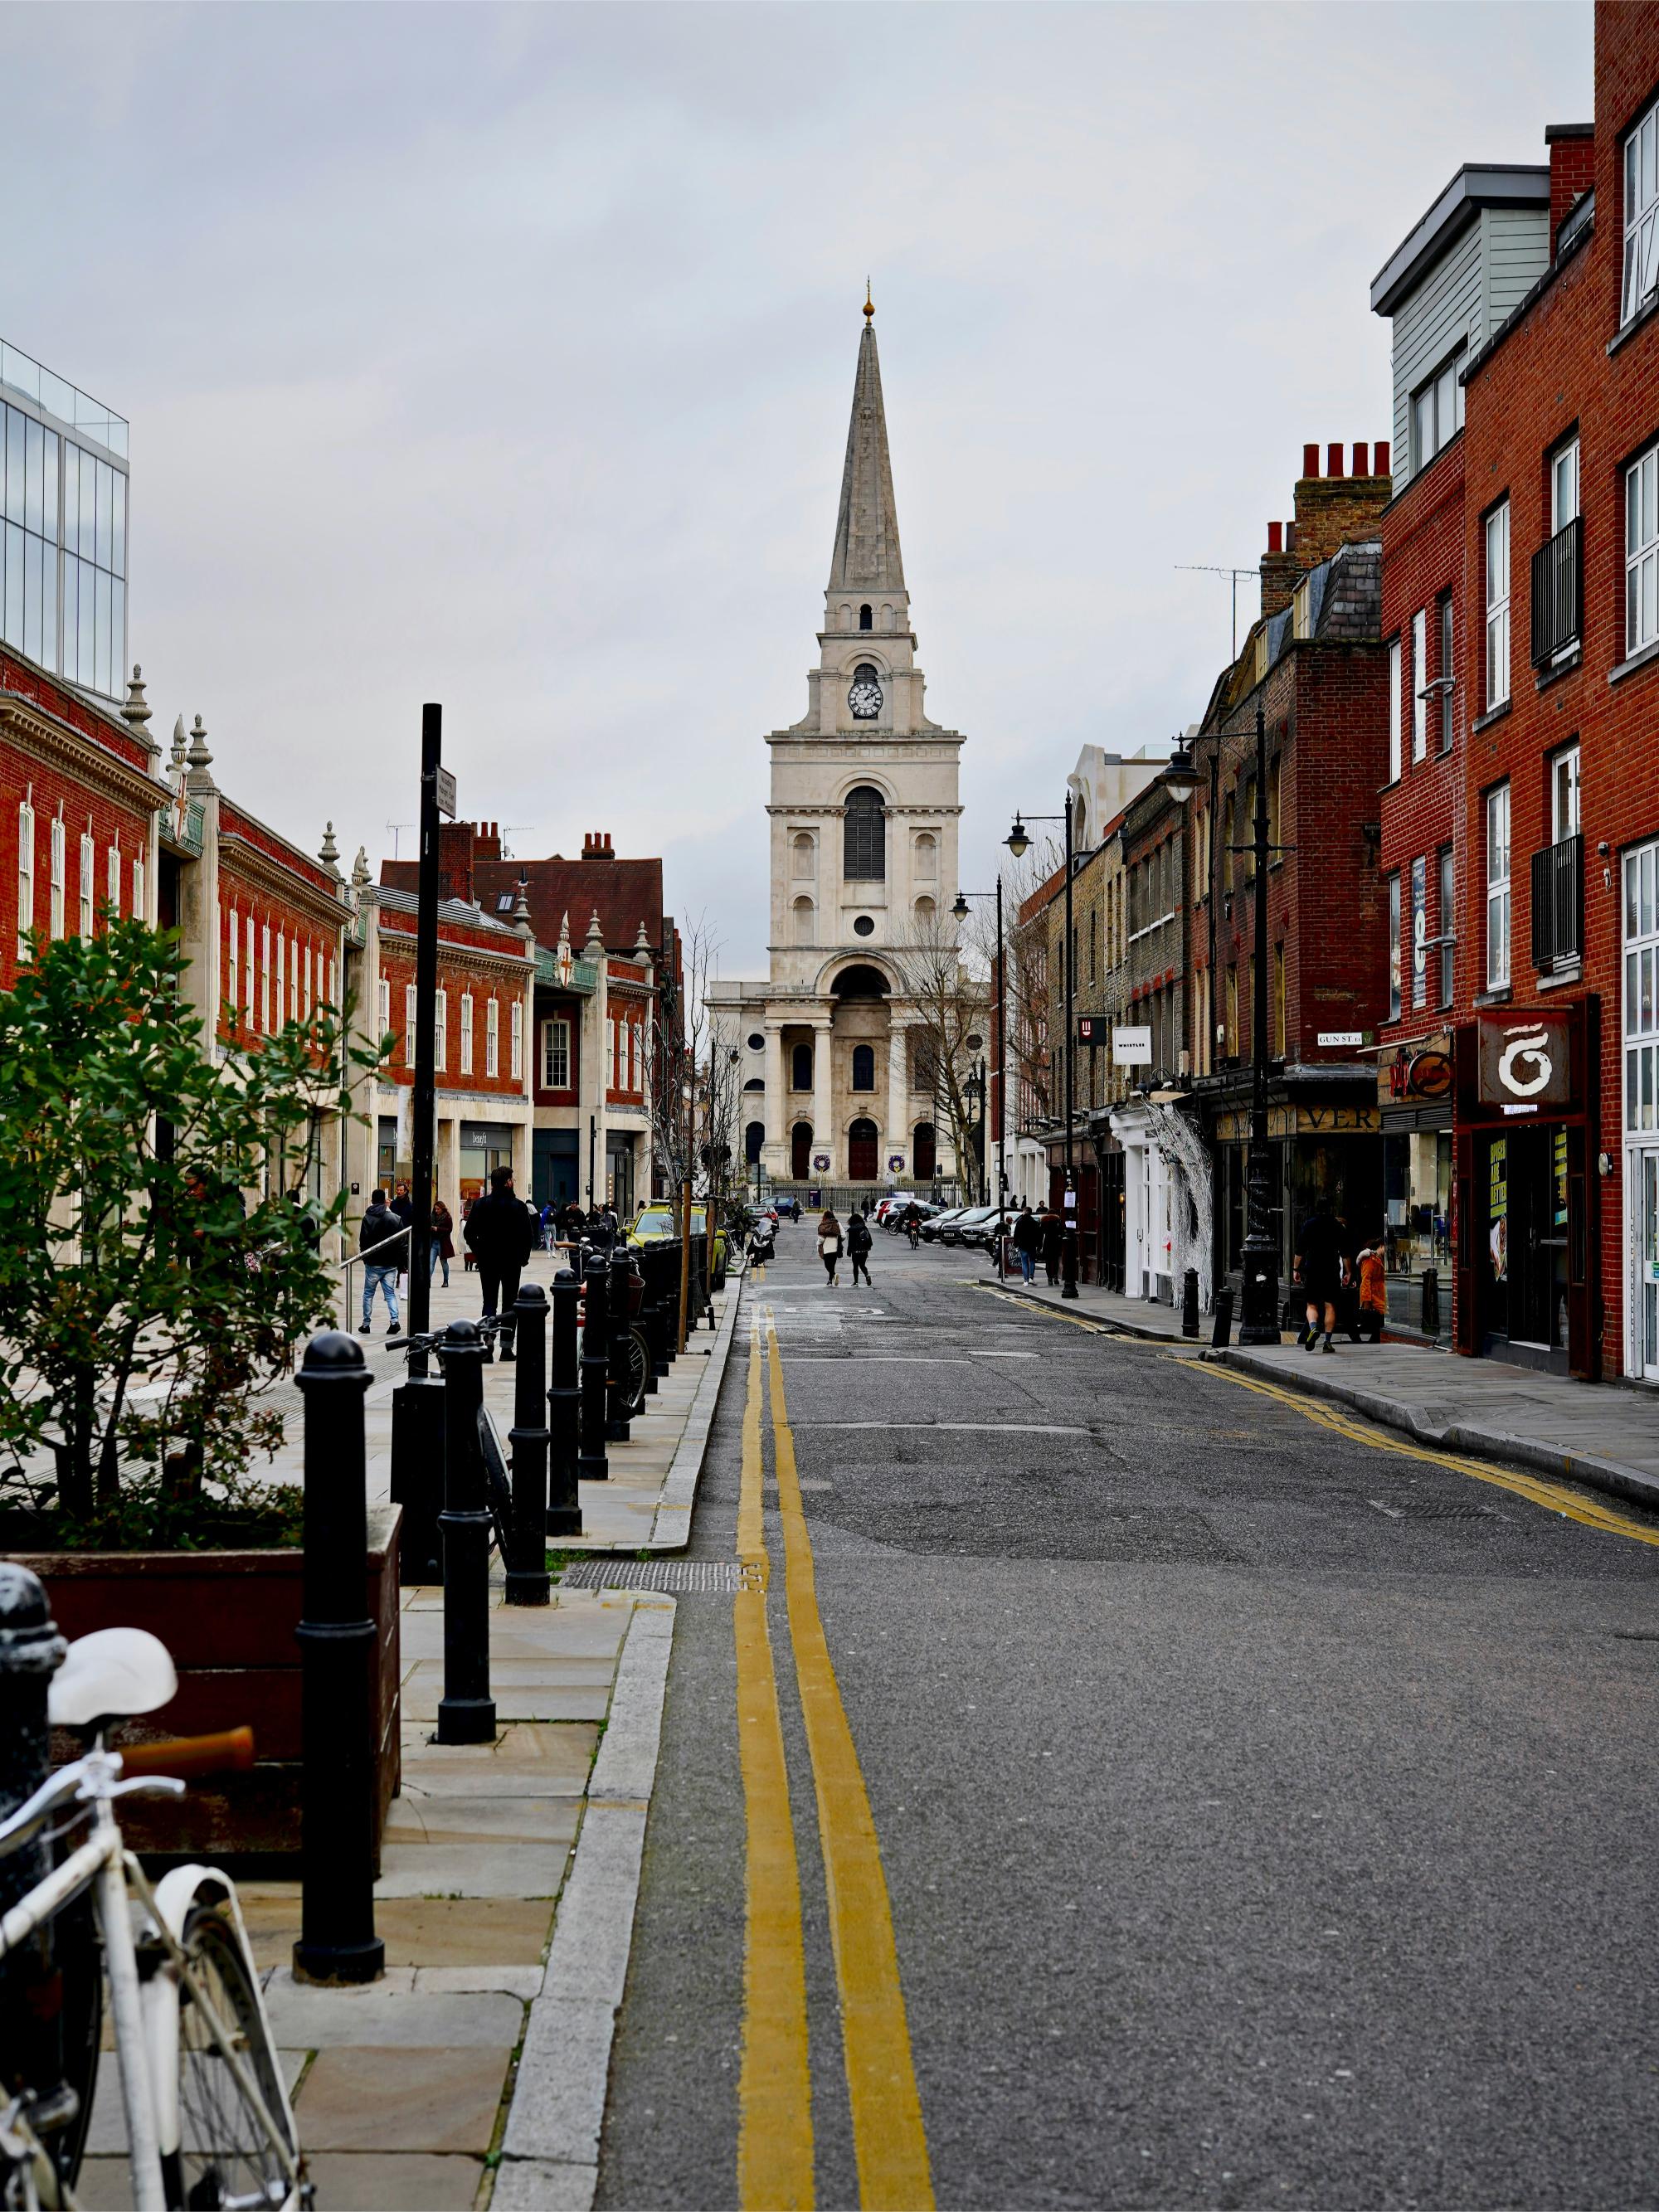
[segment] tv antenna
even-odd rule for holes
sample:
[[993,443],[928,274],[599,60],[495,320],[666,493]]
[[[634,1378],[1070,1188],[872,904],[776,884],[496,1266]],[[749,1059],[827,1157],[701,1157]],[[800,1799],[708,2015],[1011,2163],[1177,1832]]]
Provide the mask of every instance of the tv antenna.
[[1177,569],[1190,573],[1207,573],[1229,577],[1231,585],[1232,619],[1232,658],[1236,660],[1237,654],[1237,582],[1242,576],[1260,580],[1257,567],[1233,568],[1212,564],[1175,564]]
[[399,823],[388,821],[385,825],[386,831],[393,836],[394,844],[394,862],[398,856],[398,833],[404,828],[413,829],[417,825],[411,823]]
[[530,824],[503,824],[501,830],[501,856],[503,860],[518,857],[507,848],[507,839],[511,833],[516,830],[532,830],[537,825]]

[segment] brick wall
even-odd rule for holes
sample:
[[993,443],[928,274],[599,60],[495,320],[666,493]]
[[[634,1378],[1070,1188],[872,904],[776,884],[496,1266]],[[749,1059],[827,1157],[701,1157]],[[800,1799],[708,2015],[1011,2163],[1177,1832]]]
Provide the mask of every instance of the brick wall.
[[[526,1004],[525,975],[503,968],[499,961],[468,957],[466,949],[454,943],[447,925],[439,939],[438,988],[444,995],[444,1064],[436,1079],[439,1092],[459,1091],[518,1097],[526,1095],[528,1064],[515,1077],[512,1066],[513,1006]],[[383,913],[380,930],[380,980],[388,987],[386,1021],[397,1041],[382,1079],[404,1085],[413,1083],[413,1056],[405,1045],[406,994],[416,980],[413,929],[401,930]],[[498,1073],[488,1075],[489,1005],[497,1003]],[[471,1070],[463,1066],[463,1002],[470,993],[472,1002]],[[364,1011],[370,1030],[378,1030],[379,1015],[373,1007]],[[527,1056],[532,1049],[526,1012],[523,1048]]]
[[64,823],[63,933],[77,933],[82,915],[82,838],[89,835],[92,845],[91,883],[94,930],[103,926],[96,910],[108,899],[110,854],[118,852],[121,915],[133,914],[134,859],[148,862],[151,812],[116,797],[91,776],[66,764],[54,765],[15,743],[0,736],[0,988],[9,988],[16,981],[20,926],[20,836],[25,805],[32,808],[33,923],[42,932],[51,929],[52,823],[61,816]]
[[[234,848],[222,847],[219,873],[218,950],[221,996],[218,1036],[247,1043],[275,1032],[293,1018],[303,1018],[319,1005],[338,1001],[339,923],[327,924],[300,899],[275,896],[266,884],[234,865]],[[234,1030],[228,1017],[234,975],[238,1018]]]

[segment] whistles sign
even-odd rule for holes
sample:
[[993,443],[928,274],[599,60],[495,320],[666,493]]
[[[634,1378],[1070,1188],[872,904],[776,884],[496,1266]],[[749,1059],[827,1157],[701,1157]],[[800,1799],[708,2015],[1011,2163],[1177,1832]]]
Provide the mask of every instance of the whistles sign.
[[1571,1104],[1572,1087],[1569,1024],[1562,1017],[1517,1017],[1486,1014],[1479,1018],[1479,1096],[1483,1103],[1502,1107],[1513,1115]]

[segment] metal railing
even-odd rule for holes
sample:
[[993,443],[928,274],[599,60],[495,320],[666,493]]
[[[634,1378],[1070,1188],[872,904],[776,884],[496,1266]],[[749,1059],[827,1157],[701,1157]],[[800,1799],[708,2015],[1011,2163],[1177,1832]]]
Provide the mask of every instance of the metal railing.
[[1543,667],[1583,637],[1582,518],[1574,518],[1532,557],[1531,660],[1534,667]]
[[1583,956],[1583,841],[1577,834],[1534,853],[1532,857],[1532,951],[1534,967],[1543,973],[1577,961]]

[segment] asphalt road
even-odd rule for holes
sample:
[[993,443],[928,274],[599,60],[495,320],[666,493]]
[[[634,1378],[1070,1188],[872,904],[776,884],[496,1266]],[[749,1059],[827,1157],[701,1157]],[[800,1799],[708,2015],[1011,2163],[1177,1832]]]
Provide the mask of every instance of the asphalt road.
[[[1654,1743],[1659,1713],[1659,1548],[1586,1527],[1386,1442],[1358,1443],[1170,1350],[1094,1334],[975,1285],[982,1262],[876,1237],[874,1291],[825,1286],[808,1226],[786,1227],[763,1284],[750,1284],[696,1511],[693,1557],[735,1557],[750,1310],[774,1319],[825,1638],[878,1836],[933,2188],[940,2206],[1630,2206],[1659,2202],[1659,2008],[1653,1994]],[[629,1987],[614,2061],[598,2201],[613,2207],[737,2205],[750,1819],[739,1753],[732,1595],[682,1597]],[[772,1428],[763,1420],[769,1627],[799,1867],[817,2203],[860,2202],[816,1791],[786,1601]]]

